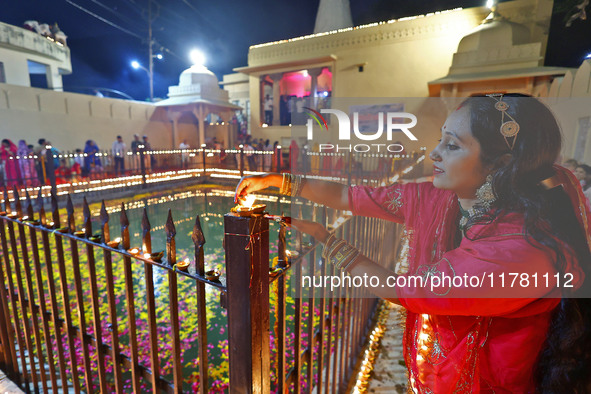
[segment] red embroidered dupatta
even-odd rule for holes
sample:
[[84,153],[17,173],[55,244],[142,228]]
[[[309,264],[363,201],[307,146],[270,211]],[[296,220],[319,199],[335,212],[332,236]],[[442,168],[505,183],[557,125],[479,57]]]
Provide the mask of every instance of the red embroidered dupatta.
[[[412,393],[534,393],[533,373],[537,356],[543,345],[553,310],[560,300],[560,293],[544,286],[537,288],[527,287],[499,293],[498,286],[447,288],[404,287],[395,289],[398,298],[407,311],[404,341],[404,354],[409,373],[409,388]],[[372,188],[360,186],[350,188],[349,195],[350,207],[354,214],[381,218],[405,224],[409,238],[408,275],[480,276],[485,272],[494,276],[516,272],[527,274],[530,279],[534,275],[554,274],[553,260],[546,250],[534,247],[525,240],[523,232],[523,220],[519,214],[507,214],[490,224],[473,226],[458,248],[453,249],[453,239],[457,228],[458,208],[457,197],[451,192],[434,188],[431,183],[421,183]],[[557,177],[570,197],[578,217],[590,240],[591,235],[588,230],[589,207],[576,179],[566,170],[556,166]],[[580,286],[584,277],[574,258],[568,254],[567,272],[573,273],[573,286]]]

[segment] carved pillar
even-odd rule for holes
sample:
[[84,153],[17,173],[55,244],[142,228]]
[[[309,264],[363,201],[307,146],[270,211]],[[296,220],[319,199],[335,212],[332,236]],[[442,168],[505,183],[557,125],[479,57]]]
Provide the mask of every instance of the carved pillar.
[[225,125],[226,135],[223,146],[226,148],[229,148],[234,146],[235,131],[232,124],[230,122],[232,118],[233,111],[224,111],[220,113],[220,116]]
[[172,149],[176,149],[176,138],[178,127],[178,121],[180,118],[182,114],[181,112],[171,112],[170,110],[167,112],[168,118],[172,123],[171,139]]
[[198,130],[199,136],[198,147],[205,143],[205,133],[204,129],[205,123],[204,119],[205,115],[205,110],[202,105],[199,105],[192,110],[192,111],[198,121]]

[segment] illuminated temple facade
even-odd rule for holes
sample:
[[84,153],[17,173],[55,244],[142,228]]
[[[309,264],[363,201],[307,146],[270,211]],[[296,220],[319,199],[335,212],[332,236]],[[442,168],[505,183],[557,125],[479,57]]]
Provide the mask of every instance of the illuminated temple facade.
[[[254,137],[279,141],[285,147],[294,139],[301,146],[306,144],[305,133],[294,126],[302,124],[303,102],[318,109],[329,108],[341,98],[370,97],[374,98],[403,97],[462,97],[486,93],[518,92],[538,97],[573,97],[574,93],[589,97],[589,61],[583,63],[579,69],[543,66],[553,5],[553,0],[518,0],[500,3],[493,11],[486,7],[450,10],[336,30],[251,46],[248,57],[248,66],[235,69],[238,74],[224,75],[224,84],[231,87],[230,100],[240,98],[242,106],[249,108],[250,132]],[[575,118],[561,119],[565,136],[564,156],[591,160],[591,147],[586,147],[589,113],[578,113]],[[265,100],[272,100],[272,123],[265,111]],[[432,148],[434,143],[410,144],[409,149]],[[585,140],[584,146],[575,149],[576,141]],[[582,87],[571,82],[584,80]],[[436,134],[425,139],[434,142]]]

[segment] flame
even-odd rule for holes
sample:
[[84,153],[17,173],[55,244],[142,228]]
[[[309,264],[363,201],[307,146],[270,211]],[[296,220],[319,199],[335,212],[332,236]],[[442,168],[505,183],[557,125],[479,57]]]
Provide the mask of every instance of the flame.
[[254,195],[249,195],[241,202],[241,206],[248,208],[251,208],[253,205],[256,199]]

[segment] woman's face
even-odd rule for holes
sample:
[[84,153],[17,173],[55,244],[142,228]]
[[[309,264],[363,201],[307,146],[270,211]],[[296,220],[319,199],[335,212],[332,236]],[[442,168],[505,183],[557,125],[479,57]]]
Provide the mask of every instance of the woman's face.
[[585,171],[582,167],[578,167],[574,170],[574,174],[575,176],[579,181],[584,180],[585,180],[587,175]]
[[469,107],[463,106],[448,117],[442,128],[442,136],[440,142],[430,154],[430,158],[434,161],[434,178],[433,183],[435,187],[453,191],[457,194],[459,198],[471,199],[475,197],[476,190],[484,183],[488,172],[483,165],[480,159],[481,148],[479,143],[471,133]]

